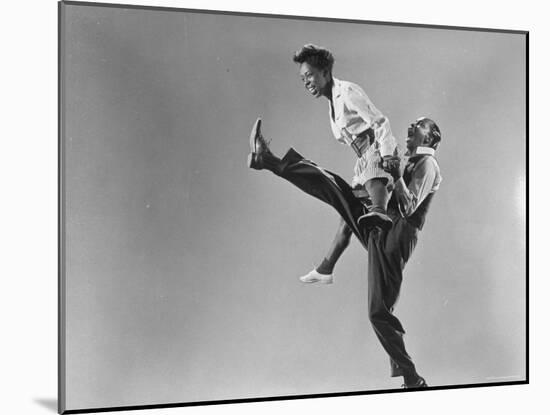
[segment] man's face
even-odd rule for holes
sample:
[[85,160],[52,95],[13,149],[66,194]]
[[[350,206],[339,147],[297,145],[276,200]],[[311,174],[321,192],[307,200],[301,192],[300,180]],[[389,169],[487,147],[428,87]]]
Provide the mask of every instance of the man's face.
[[300,77],[305,87],[313,96],[318,97],[322,95],[325,91],[330,80],[330,73],[326,70],[322,70],[315,67],[306,62],[305,62],[300,65]]
[[407,148],[411,154],[415,151],[418,146],[429,146],[431,142],[430,127],[423,125],[426,124],[422,121],[416,121],[418,122],[412,123],[408,129],[408,136],[406,140],[406,144]]

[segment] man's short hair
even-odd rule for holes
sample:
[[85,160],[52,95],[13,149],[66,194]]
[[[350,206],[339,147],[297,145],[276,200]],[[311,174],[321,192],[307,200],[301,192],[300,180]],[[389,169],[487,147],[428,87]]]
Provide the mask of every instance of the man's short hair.
[[321,70],[328,70],[331,74],[334,62],[334,58],[332,54],[328,49],[318,46],[311,44],[306,44],[298,51],[296,51],[293,57],[293,61],[300,64],[306,62],[311,65]]
[[441,140],[441,133],[439,128],[437,125],[433,120],[426,117],[422,117],[417,120],[417,123],[422,123],[423,126],[429,128],[430,134],[432,140],[431,145],[432,148],[437,149]]

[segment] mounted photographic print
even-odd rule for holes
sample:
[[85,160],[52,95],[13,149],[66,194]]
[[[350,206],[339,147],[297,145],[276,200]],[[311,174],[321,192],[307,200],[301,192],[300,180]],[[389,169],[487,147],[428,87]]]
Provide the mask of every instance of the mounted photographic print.
[[60,174],[59,411],[63,413],[366,394],[528,383],[527,166],[528,130],[527,72],[528,32],[405,24],[63,1],[59,3],[59,136]]

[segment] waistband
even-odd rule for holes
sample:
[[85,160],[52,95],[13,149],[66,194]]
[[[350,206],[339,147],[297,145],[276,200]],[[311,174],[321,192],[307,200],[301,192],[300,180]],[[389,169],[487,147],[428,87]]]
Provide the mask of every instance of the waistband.
[[362,157],[368,147],[374,143],[374,132],[372,128],[369,128],[357,135],[355,139],[350,143],[350,147],[354,150],[358,158]]

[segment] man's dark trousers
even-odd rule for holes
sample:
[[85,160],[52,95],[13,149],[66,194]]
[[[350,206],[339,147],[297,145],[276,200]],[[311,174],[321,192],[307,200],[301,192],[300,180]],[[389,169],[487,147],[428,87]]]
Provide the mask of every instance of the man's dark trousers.
[[391,376],[400,376],[415,372],[415,367],[405,348],[403,340],[404,329],[399,321],[392,313],[399,295],[404,267],[416,244],[418,229],[410,224],[394,210],[389,209],[388,213],[394,222],[390,231],[382,231],[376,228],[370,232],[362,231],[357,225],[357,220],[364,212],[364,205],[354,195],[352,189],[344,179],[318,166],[313,162],[304,158],[293,149],[290,149],[281,160],[270,153],[263,154],[264,167],[293,184],[305,192],[330,205],[339,213],[368,252],[368,308],[370,321],[382,345],[390,357]]

